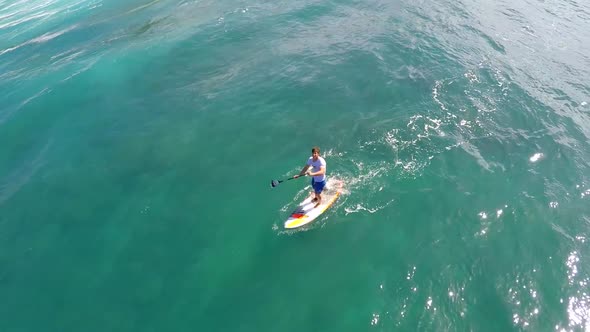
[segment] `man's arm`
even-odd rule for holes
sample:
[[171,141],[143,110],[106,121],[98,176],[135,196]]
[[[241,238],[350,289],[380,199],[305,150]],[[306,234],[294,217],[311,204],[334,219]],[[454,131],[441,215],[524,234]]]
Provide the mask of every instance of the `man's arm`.
[[326,168],[325,166],[321,166],[319,171],[315,172],[311,172],[310,171],[309,176],[317,176],[325,174]]
[[311,165],[305,165],[297,177],[300,176],[301,176],[305,175],[307,171],[310,166]]

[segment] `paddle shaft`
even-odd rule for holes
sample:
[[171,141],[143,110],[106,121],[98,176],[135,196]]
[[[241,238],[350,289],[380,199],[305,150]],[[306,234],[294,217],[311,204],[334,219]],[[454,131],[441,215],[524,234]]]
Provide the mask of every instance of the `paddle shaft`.
[[296,179],[302,176],[303,175],[296,175],[292,177],[289,177],[291,178],[276,181],[276,180],[271,181],[271,186],[274,187],[283,182],[286,181],[294,179]]
[[287,179],[277,181],[279,182],[277,183],[282,183],[282,182],[290,180],[299,178],[300,176],[301,178],[301,175],[297,175],[292,177],[291,177]]

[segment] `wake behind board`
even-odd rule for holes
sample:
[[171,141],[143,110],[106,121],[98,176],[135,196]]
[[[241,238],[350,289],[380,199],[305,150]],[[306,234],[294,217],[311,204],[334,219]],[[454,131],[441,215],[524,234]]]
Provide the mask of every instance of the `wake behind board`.
[[339,179],[334,181],[331,181],[326,185],[327,189],[322,192],[322,202],[319,206],[315,207],[316,203],[312,201],[314,195],[313,194],[306,198],[291,214],[289,218],[285,221],[284,226],[287,229],[297,228],[310,223],[331,207],[340,195],[342,190],[343,184]]

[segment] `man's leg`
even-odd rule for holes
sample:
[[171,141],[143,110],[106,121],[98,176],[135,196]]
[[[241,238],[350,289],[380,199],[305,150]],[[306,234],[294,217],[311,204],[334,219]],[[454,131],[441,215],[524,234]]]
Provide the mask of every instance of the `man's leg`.
[[322,188],[318,188],[319,190],[320,191],[315,191],[316,204],[315,207],[319,206],[321,203],[322,198],[321,197]]
[[315,188],[316,187],[315,184],[313,177],[311,181],[312,190],[311,195],[315,197],[312,200],[312,202],[316,202],[317,200],[317,196]]
[[318,207],[321,203],[321,193],[315,193],[315,199],[316,205],[313,207]]
[[322,183],[314,183],[313,187],[315,194],[315,198],[314,200],[316,203],[315,207],[319,206],[321,203],[321,193],[325,185],[325,182],[320,182]]

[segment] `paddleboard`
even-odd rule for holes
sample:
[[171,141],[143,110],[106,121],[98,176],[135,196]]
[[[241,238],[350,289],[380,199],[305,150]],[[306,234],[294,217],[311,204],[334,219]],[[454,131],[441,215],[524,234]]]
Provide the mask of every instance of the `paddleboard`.
[[302,202],[299,205],[291,214],[289,218],[285,221],[284,226],[287,229],[297,228],[310,223],[331,207],[341,194],[343,182],[339,180],[335,180],[333,181],[329,181],[326,186],[327,190],[322,191],[322,201],[320,205],[316,207],[316,203],[311,201],[315,196],[313,193]]

